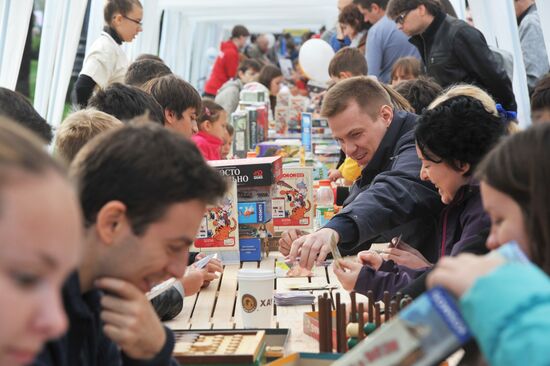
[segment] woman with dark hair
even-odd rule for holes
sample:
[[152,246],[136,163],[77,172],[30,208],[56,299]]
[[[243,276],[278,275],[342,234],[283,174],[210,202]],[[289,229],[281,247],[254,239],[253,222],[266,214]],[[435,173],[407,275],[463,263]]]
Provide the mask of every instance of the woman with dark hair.
[[261,69],[259,77],[258,82],[267,88],[269,92],[270,99],[272,111],[274,113],[275,106],[276,102],[276,97],[280,90],[280,87],[283,80],[283,75],[281,71],[278,67],[271,65],[266,65]]
[[[459,96],[450,99],[423,113],[418,122],[415,133],[418,156],[422,163],[420,174],[422,179],[431,181],[438,189],[442,202],[447,205],[441,213],[438,234],[439,257],[454,256],[463,251],[483,231],[489,228],[490,220],[483,210],[478,182],[471,177],[476,167],[485,155],[505,133],[505,126],[502,120],[485,109],[482,103],[472,97]],[[358,254],[359,263],[341,261],[341,265],[350,271],[334,270],[346,290],[354,289],[364,294],[371,289],[379,300],[384,291],[396,292],[430,269],[432,265],[417,251],[398,241],[395,246],[381,253],[370,251],[363,251]]]
[[365,52],[366,42],[368,27],[364,21],[363,15],[355,4],[350,4],[343,8],[339,15],[338,20],[341,27],[343,36],[348,37],[351,41],[349,47],[354,48],[358,48],[363,55]]
[[550,331],[550,250],[550,165],[541,163],[546,160],[550,152],[550,125],[542,124],[511,136],[491,151],[479,166],[476,176],[480,181],[483,204],[492,221],[491,232],[487,240],[488,249],[495,249],[514,240],[534,264],[507,262],[499,255],[478,256],[466,255],[442,260],[428,278],[428,284],[444,286],[459,298],[461,311],[489,364],[494,365],[548,365],[548,342]]

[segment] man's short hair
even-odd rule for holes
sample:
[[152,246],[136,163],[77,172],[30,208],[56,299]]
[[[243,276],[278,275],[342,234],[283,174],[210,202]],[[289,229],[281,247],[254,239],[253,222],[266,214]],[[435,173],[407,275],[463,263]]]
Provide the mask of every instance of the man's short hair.
[[251,59],[245,59],[240,62],[238,69],[238,71],[245,73],[247,70],[251,69],[255,71],[256,72],[260,72],[262,66],[258,61]]
[[434,15],[441,11],[441,4],[436,0],[390,0],[386,9],[386,13],[389,18],[394,19],[402,13],[406,11],[416,9],[419,5],[424,5],[429,13],[432,15]]
[[548,74],[538,81],[534,89],[533,93],[531,97],[531,111],[541,110],[546,109],[550,109],[550,74]]
[[151,121],[164,125],[164,114],[161,106],[152,96],[136,87],[117,83],[113,83],[106,88],[100,90],[90,98],[88,106],[109,114],[117,118],[123,122],[127,122],[133,118],[148,114]]
[[53,135],[51,126],[46,121],[34,108],[30,102],[21,94],[6,88],[0,86],[0,116],[4,116],[32,131],[43,139],[47,144],[51,143]]
[[333,57],[329,65],[329,75],[332,77],[339,77],[341,72],[348,72],[355,76],[360,76],[367,75],[368,71],[367,63],[364,54],[361,53],[359,49],[355,48],[345,47],[337,52]]
[[157,61],[163,63],[165,63],[163,59],[158,56],[153,54],[152,54],[145,53],[141,54],[137,57],[136,57],[135,61],[139,61],[148,59],[151,60]]
[[202,101],[200,95],[193,86],[184,80],[172,74],[153,79],[144,85],[144,90],[155,98],[161,106],[163,110],[169,110],[175,113],[177,118],[181,118],[182,114],[189,108],[195,108],[198,114],[202,106]]
[[341,113],[347,108],[352,101],[356,102],[363,112],[367,113],[370,117],[374,119],[378,118],[378,114],[381,106],[386,105],[393,107],[390,97],[387,92],[378,81],[368,77],[363,76],[359,76],[343,80],[335,84],[326,94],[322,105],[321,116],[329,118]]
[[380,8],[385,9],[386,9],[389,0],[353,0],[353,4],[358,5],[365,9],[370,9],[373,4],[377,4]]
[[142,88],[141,87],[150,80],[161,76],[168,75],[172,73],[169,67],[162,62],[150,59],[142,59],[144,60],[135,61],[129,66],[125,76],[125,84]]
[[432,79],[421,77],[417,79],[404,81],[393,88],[406,99],[407,99],[417,114],[421,113],[434,101],[437,96],[441,94],[443,90],[441,86]]
[[239,38],[244,36],[246,37],[250,36],[250,34],[248,30],[245,26],[241,25],[237,25],[235,26],[234,26],[231,33],[231,37],[232,39]]
[[90,227],[96,223],[97,215],[103,206],[111,201],[121,201],[126,207],[126,214],[135,235],[143,235],[150,224],[156,222],[162,218],[171,205],[197,199],[207,204],[216,202],[226,191],[226,182],[219,173],[208,165],[193,142],[154,123],[131,122],[123,127],[111,130],[99,136],[83,147],[73,161],[70,171],[71,175],[78,183],[78,190],[86,227]]
[[62,123],[57,131],[55,142],[55,154],[61,157],[70,163],[74,158],[80,149],[89,141],[96,136],[105,131],[115,128],[124,126],[121,121],[109,114],[90,108],[75,112],[68,116]]

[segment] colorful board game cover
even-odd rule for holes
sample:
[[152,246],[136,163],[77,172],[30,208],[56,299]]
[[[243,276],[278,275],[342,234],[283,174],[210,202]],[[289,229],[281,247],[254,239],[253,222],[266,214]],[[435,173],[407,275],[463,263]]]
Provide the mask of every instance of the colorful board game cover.
[[206,213],[201,223],[194,245],[195,249],[230,250],[238,250],[239,237],[238,234],[238,216],[237,193],[237,184],[233,180],[227,193],[220,202],[219,205],[208,208]]
[[312,168],[306,167],[283,167],[283,172],[281,178],[277,183],[277,189],[272,199],[272,214],[274,226],[276,231],[284,231],[291,228],[304,229],[313,229],[313,191]]

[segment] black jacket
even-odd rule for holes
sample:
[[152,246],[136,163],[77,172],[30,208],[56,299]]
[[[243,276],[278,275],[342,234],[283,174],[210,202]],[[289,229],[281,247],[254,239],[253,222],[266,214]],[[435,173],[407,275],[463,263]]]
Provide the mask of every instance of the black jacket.
[[78,273],[74,272],[67,281],[63,289],[63,299],[69,322],[69,328],[68,333],[58,340],[48,342],[44,349],[37,359],[34,365],[45,366],[144,366],[178,365],[177,360],[170,358],[174,347],[174,337],[171,331],[166,328],[166,342],[162,350],[154,359],[143,361],[131,359],[122,353],[114,342],[104,335],[102,328],[102,322],[100,318],[101,307],[100,303],[101,291],[93,290],[81,295]]
[[434,262],[437,257],[437,248],[434,244],[438,216],[443,206],[439,196],[432,184],[421,180],[419,175],[421,163],[416,154],[414,131],[417,115],[402,111],[394,111],[394,117],[374,156],[363,170],[361,176],[353,186],[342,210],[325,227],[333,229],[339,233],[340,239],[339,245],[344,252],[351,253],[370,248],[371,243],[379,241],[389,241],[392,237],[402,235],[404,240],[419,250],[429,260]]
[[502,104],[505,109],[516,111],[517,108],[511,82],[507,75],[503,65],[499,64],[489,48],[483,35],[480,31],[463,21],[438,12],[435,16],[434,20],[424,33],[412,37],[408,40],[418,48],[427,70],[427,74],[432,77],[444,88],[459,83],[474,84],[484,89],[495,98],[497,102]]

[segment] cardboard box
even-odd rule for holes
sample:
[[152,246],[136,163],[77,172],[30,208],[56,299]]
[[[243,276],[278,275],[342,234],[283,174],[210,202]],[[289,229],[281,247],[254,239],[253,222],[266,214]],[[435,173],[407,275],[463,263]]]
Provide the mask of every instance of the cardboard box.
[[280,232],[290,229],[313,229],[314,220],[313,201],[313,172],[312,168],[306,167],[285,167],[280,179],[277,183],[277,189],[272,199],[272,214],[275,231]]
[[240,261],[260,261],[262,257],[262,240],[258,238],[254,238],[244,239],[241,238],[239,248],[240,246]]
[[205,249],[212,250],[238,250],[239,237],[238,234],[237,188],[236,182],[232,182],[230,188],[218,205],[209,207],[202,220],[201,225],[192,249],[197,250],[201,250]]
[[281,157],[268,157],[264,158],[235,159],[229,160],[217,160],[208,162],[211,166],[215,168],[224,176],[230,177],[236,182],[240,189],[241,186],[269,186],[277,182],[280,178],[282,174],[282,161]]
[[265,223],[271,220],[271,204],[268,204],[269,201],[261,201],[257,202],[238,202],[238,221],[239,225],[244,224],[258,224]]

